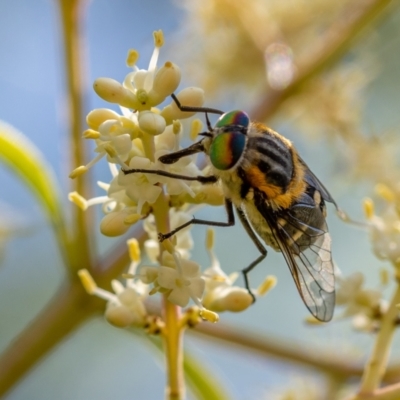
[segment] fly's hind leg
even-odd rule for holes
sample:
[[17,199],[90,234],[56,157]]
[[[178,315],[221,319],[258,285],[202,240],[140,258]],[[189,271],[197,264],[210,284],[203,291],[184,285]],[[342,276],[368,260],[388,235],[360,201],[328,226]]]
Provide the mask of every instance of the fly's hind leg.
[[187,222],[179,226],[173,230],[165,234],[159,233],[158,236],[159,241],[161,242],[169,238],[181,230],[193,224],[206,225],[222,227],[234,226],[235,221],[232,203],[229,199],[225,199],[225,208],[227,212],[228,222],[223,222],[204,220],[194,218]]
[[250,265],[242,270],[245,286],[247,290],[252,297],[254,303],[256,299],[255,296],[251,290],[248,277],[249,272],[259,264],[262,260],[266,258],[267,254],[267,250],[258,238],[251,226],[245,214],[241,208],[237,207],[236,209],[240,220],[247,233],[261,254],[258,258],[253,261]]

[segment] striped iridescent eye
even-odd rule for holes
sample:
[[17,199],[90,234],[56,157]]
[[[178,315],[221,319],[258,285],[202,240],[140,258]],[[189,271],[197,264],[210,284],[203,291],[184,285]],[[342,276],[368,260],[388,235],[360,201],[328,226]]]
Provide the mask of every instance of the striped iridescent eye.
[[240,126],[246,128],[249,126],[250,120],[248,114],[243,111],[237,110],[229,112],[228,112],[222,115],[218,120],[215,126],[217,128],[221,128],[232,125]]
[[247,114],[242,111],[233,111],[228,113],[223,114],[217,122],[215,126],[217,128],[225,128],[226,131],[219,134],[214,138],[210,147],[209,155],[213,166],[219,170],[227,170],[233,167],[239,160],[244,150],[246,142],[245,132],[239,128],[247,128],[249,124],[249,118]]
[[233,167],[239,160],[245,148],[246,138],[244,134],[240,132],[226,132],[222,133],[215,137],[210,147],[209,155],[213,166],[219,170],[227,170]]

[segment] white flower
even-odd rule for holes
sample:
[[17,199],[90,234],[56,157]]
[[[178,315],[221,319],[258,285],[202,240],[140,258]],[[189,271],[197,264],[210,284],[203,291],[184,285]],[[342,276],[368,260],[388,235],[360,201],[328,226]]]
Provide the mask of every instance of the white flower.
[[395,194],[390,188],[383,184],[377,184],[375,190],[380,197],[384,199],[386,204],[381,216],[377,216],[374,212],[374,202],[370,199],[365,199],[363,203],[364,209],[368,222],[369,232],[373,250],[378,258],[391,261],[394,265],[398,265],[400,262],[400,216],[398,210],[398,206],[395,201],[397,196]]
[[145,326],[147,314],[144,303],[149,287],[140,280],[136,278],[130,278],[135,275],[136,269],[140,261],[140,252],[138,243],[136,239],[131,239],[127,242],[131,259],[131,263],[128,272],[128,278],[125,285],[115,279],[111,282],[114,293],[98,288],[90,274],[86,269],[82,269],[78,273],[83,285],[88,293],[107,300],[107,305],[105,313],[105,317],[110,324],[119,327],[126,327],[131,325],[136,326]]
[[336,305],[345,307],[339,319],[342,318],[353,317],[353,324],[356,329],[364,331],[370,331],[376,328],[380,317],[383,315],[387,306],[386,302],[381,298],[381,294],[378,290],[367,289],[363,288],[364,276],[359,271],[344,278],[339,275],[337,278],[338,284],[338,289],[336,293]]
[[87,121],[90,128],[83,133],[83,137],[87,139],[93,139],[96,143],[95,152],[99,154],[86,165],[77,168],[70,173],[70,178],[74,178],[86,172],[106,155],[108,162],[123,165],[123,162],[127,160],[130,154],[132,147],[132,139],[136,138],[139,133],[139,129],[136,117],[132,114],[128,118],[119,115],[113,111],[108,109],[98,109],[90,112],[87,117]]
[[[140,213],[145,202],[152,204],[155,202],[162,191],[162,187],[155,185],[158,179],[156,175],[141,173],[126,174],[122,171],[119,172],[118,184],[125,187],[126,195],[137,204],[139,214]],[[127,169],[155,169],[151,166],[154,165],[148,158],[142,157],[133,157],[131,160]]]
[[[144,222],[143,226],[150,239],[146,240],[145,244],[145,248],[148,256],[152,262],[156,262],[159,255],[159,248],[158,233],[155,224],[154,216],[150,215]],[[188,259],[190,256],[190,251],[193,247],[193,241],[191,232],[191,228],[190,226],[177,232],[174,236],[176,241],[175,248],[183,258]],[[170,209],[169,213],[171,230],[176,228],[189,221],[193,218],[189,213],[182,211],[178,211],[175,209]]]
[[168,300],[173,303],[182,307],[186,306],[191,298],[199,307],[202,308],[201,301],[205,285],[205,281],[201,276],[200,266],[196,263],[190,260],[181,259],[178,252],[175,252],[172,256],[168,253],[164,252],[162,261],[164,265],[160,266],[157,281],[159,286],[169,292],[167,296]]
[[394,207],[390,207],[381,217],[375,215],[370,219],[369,228],[372,246],[373,250],[377,257],[384,260],[386,259],[391,261],[392,263],[397,264],[400,262],[400,221]]

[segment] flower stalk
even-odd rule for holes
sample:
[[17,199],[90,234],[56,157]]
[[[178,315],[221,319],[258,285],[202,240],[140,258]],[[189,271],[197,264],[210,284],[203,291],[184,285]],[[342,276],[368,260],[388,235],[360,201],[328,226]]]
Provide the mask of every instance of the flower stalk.
[[397,286],[394,294],[390,302],[389,308],[382,318],[379,332],[378,332],[371,357],[367,363],[362,377],[359,395],[360,397],[356,396],[354,400],[361,398],[366,395],[371,395],[377,390],[382,381],[387,365],[394,333],[396,326],[396,321],[399,311],[397,306],[400,302],[400,291],[399,276],[397,276]]
[[[167,379],[167,383],[165,393],[165,398],[169,400],[179,400],[185,398],[185,387],[183,369],[183,331],[180,327],[181,312],[181,308],[168,300],[166,294],[164,294],[162,304],[162,313],[165,325],[163,339]],[[168,197],[162,192],[153,206],[153,213],[155,220],[157,231],[162,232],[168,232],[170,229]]]

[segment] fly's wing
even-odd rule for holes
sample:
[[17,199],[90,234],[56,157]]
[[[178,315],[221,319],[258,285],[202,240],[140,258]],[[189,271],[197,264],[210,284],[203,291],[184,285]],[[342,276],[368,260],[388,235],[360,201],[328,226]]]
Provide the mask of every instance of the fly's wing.
[[324,200],[334,204],[337,209],[338,209],[338,207],[335,201],[332,197],[329,192],[321,182],[302,159],[298,155],[299,160],[306,170],[305,177],[305,179],[310,186],[313,187],[319,191],[321,195]]
[[306,306],[314,317],[321,321],[326,322],[330,321],[333,315],[335,300],[335,284],[331,251],[331,240],[324,217],[320,208],[309,195],[304,194],[301,199],[291,207],[274,215],[266,209],[260,210],[270,226],[274,238],[278,244],[289,267],[298,291]]

